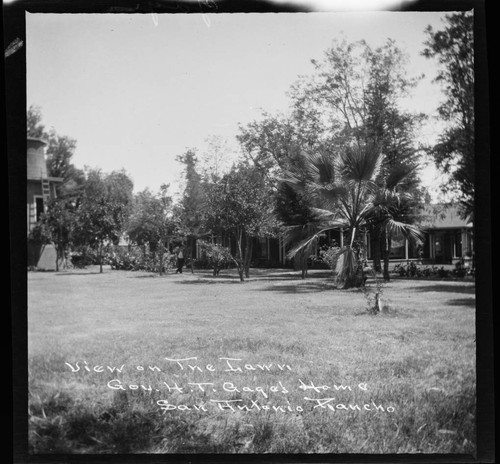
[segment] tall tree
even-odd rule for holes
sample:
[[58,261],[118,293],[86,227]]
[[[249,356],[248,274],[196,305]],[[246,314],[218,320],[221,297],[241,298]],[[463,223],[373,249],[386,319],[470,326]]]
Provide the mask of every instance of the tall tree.
[[239,126],[239,132],[237,139],[241,146],[245,157],[255,165],[261,172],[270,176],[281,175],[282,171],[291,164],[299,156],[300,148],[300,140],[295,126],[293,120],[282,115],[273,116],[264,112],[261,119],[251,122],[244,126]]
[[[276,217],[280,224],[281,235],[286,238],[287,243],[298,243],[309,236],[316,231],[317,221],[308,198],[297,190],[293,188],[285,181],[281,181],[278,186],[276,197],[275,210]],[[307,274],[307,264],[309,256],[311,255],[315,245],[314,241],[311,241],[309,246],[305,247],[295,254],[294,259],[295,267],[301,269],[301,277],[305,278]]]
[[474,160],[475,148],[474,141],[475,137],[474,126],[474,53],[473,16],[471,12],[466,11],[446,15],[444,29],[436,31],[429,25],[426,30],[428,36],[422,53],[425,57],[437,59],[441,66],[434,81],[443,85],[443,91],[446,98],[438,108],[438,114],[445,121],[449,123],[432,151],[436,164],[444,173],[449,174],[450,181],[441,187],[444,192],[458,192],[458,197],[463,215],[467,216],[473,213],[474,189]]
[[[425,116],[401,110],[400,102],[418,82],[419,78],[408,78],[405,68],[408,56],[389,38],[381,47],[372,48],[364,41],[354,42],[336,41],[326,52],[322,61],[313,60],[315,71],[313,75],[302,78],[292,89],[293,113],[296,120],[310,131],[318,130],[317,150],[332,152],[342,151],[345,146],[356,145],[360,148],[370,146],[372,150],[383,153],[381,168],[374,182],[383,190],[388,173],[403,168],[409,172],[399,187],[412,194],[401,198],[400,208],[406,222],[410,222],[415,218],[408,213],[423,201],[424,192],[414,167],[419,163],[421,150],[417,142],[418,130]],[[378,224],[375,220],[367,224],[373,244],[374,269],[381,270],[382,251],[387,247],[383,235],[383,219]],[[309,121],[312,117],[313,127]]]
[[188,149],[185,153],[177,157],[177,161],[184,165],[184,175],[185,185],[182,197],[176,210],[176,215],[178,226],[178,231],[181,236],[184,236],[187,242],[187,257],[189,257],[191,272],[194,273],[194,266],[193,249],[197,239],[201,237],[202,233],[201,229],[203,218],[203,202],[204,194],[202,180],[201,176],[198,171],[198,158],[194,149]]
[[215,181],[221,178],[230,169],[232,160],[231,151],[227,140],[220,136],[215,135],[208,137],[205,141],[207,144],[207,150],[202,155],[199,164],[199,170],[202,176],[210,180]]

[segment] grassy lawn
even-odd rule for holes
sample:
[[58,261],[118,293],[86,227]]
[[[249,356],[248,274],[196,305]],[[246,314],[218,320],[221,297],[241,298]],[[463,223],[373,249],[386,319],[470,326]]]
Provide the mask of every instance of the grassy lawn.
[[362,290],[337,290],[328,275],[314,270],[305,281],[289,270],[254,270],[251,279],[240,284],[232,271],[215,278],[206,271],[162,276],[105,269],[103,275],[93,268],[56,273],[28,273],[28,323],[30,407],[30,449],[36,453],[475,453],[475,289],[473,281],[395,279],[383,288],[383,298],[389,309],[377,315],[368,315],[366,298]]

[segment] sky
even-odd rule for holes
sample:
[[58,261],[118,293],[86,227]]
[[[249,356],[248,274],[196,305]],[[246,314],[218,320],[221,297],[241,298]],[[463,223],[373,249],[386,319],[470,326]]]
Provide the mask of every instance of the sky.
[[[299,75],[308,75],[314,70],[310,59],[320,59],[335,38],[345,37],[348,41],[365,40],[372,46],[381,45],[390,37],[409,55],[408,76],[416,76],[425,73],[425,77],[404,104],[408,109],[433,115],[443,97],[440,87],[432,81],[436,73],[436,63],[420,55],[425,38],[424,29],[431,24],[436,30],[442,27],[442,12],[357,12],[339,13],[316,12],[310,13],[158,14],[26,14],[27,104],[41,107],[44,125],[77,140],[77,147],[73,160],[75,166],[100,168],[105,172],[123,169],[133,178],[135,192],[148,188],[156,192],[162,183],[170,183],[174,192],[181,176],[181,165],[174,159],[190,148],[196,148],[200,154],[206,151],[208,137],[220,136],[238,151],[235,139],[239,126],[261,118],[262,110],[269,113],[286,112],[290,101],[286,94]],[[431,141],[439,134],[439,125],[431,118],[421,134],[422,140]],[[437,174],[431,167],[424,169],[424,180],[436,193]]]

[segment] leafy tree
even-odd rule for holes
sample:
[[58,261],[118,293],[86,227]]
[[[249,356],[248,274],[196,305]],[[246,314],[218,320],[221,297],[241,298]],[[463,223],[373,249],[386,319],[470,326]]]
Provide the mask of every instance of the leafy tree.
[[147,189],[137,194],[134,199],[131,213],[127,223],[126,231],[130,239],[145,250],[146,245],[155,255],[158,255],[159,262],[158,269],[159,274],[162,275],[164,267],[163,261],[166,247],[169,248],[167,243],[174,233],[175,226],[172,215],[172,199],[168,192],[169,185],[163,184],[160,189],[159,193],[154,194]]
[[209,136],[206,140],[208,147],[205,153],[203,153],[199,164],[200,164],[202,176],[208,180],[215,181],[219,180],[230,168],[231,162],[231,152],[227,140],[220,136]]
[[449,123],[432,151],[436,164],[444,173],[449,174],[450,181],[441,187],[444,192],[458,193],[458,199],[460,203],[462,212],[466,216],[472,214],[473,210],[474,190],[474,156],[475,152],[474,111],[474,66],[473,17],[472,13],[467,11],[445,15],[445,29],[436,31],[429,25],[426,30],[428,36],[422,53],[425,57],[437,59],[441,67],[434,81],[442,84],[445,97],[444,102],[438,107],[438,114],[445,121]]
[[54,244],[56,251],[56,271],[59,271],[59,262],[63,263],[67,261],[67,253],[72,242],[72,234],[75,222],[75,212],[72,204],[68,204],[67,200],[61,198],[57,198],[52,200],[48,203],[46,212],[42,214],[39,222],[46,232],[48,241]]
[[105,176],[100,170],[91,169],[86,172],[86,180],[79,198],[74,234],[75,242],[79,244],[88,245],[98,251],[101,274],[103,270],[103,249],[106,244],[117,243],[123,231],[125,222],[130,211],[130,204],[132,199],[133,181],[123,172],[114,172]]
[[76,145],[76,140],[70,137],[62,135],[58,135],[54,129],[51,129],[48,134],[48,145],[46,150],[47,158],[47,166],[50,177],[59,177],[63,179],[63,183],[57,186],[57,194],[63,196],[72,194],[75,189],[82,185],[85,179],[83,170],[76,168],[72,162]]
[[212,266],[213,270],[213,275],[218,276],[222,268],[226,266],[235,259],[232,257],[230,249],[219,244],[213,243],[206,241],[200,241],[200,246],[202,250],[209,262]]
[[46,138],[46,134],[45,127],[42,123],[42,115],[41,108],[35,105],[31,105],[28,109],[27,114],[27,133],[28,137],[41,138]]
[[217,183],[211,183],[206,186],[206,196],[203,205],[205,212],[205,229],[216,236],[223,236],[228,233],[235,240],[236,251],[233,257],[237,267],[240,280],[244,281],[244,276],[248,277],[252,251],[252,237],[262,236],[270,233],[272,226],[272,198],[260,174],[255,168],[245,163],[237,165]]
[[254,121],[244,126],[239,126],[239,133],[236,138],[240,144],[247,159],[253,163],[261,172],[272,177],[280,175],[285,168],[292,164],[294,159],[298,158],[300,151],[300,139],[296,128],[292,119],[284,116],[274,116],[264,113],[262,119],[258,121]]
[[395,109],[400,98],[407,95],[410,89],[416,85],[418,79],[407,77],[405,71],[406,55],[398,48],[393,40],[388,39],[384,45],[373,49],[364,41],[349,43],[345,41],[335,41],[331,47],[327,49],[323,60],[312,60],[315,72],[310,76],[304,76],[292,88],[290,93],[293,105],[294,118],[305,127],[311,124],[309,120],[315,120],[314,128],[309,129],[324,138],[332,138],[343,143],[342,139],[354,139],[361,142],[375,144],[388,128],[384,127],[390,120],[387,115]]

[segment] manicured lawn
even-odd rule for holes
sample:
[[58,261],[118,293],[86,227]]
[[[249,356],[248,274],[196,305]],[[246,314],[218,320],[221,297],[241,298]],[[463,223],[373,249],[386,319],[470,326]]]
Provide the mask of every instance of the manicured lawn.
[[[326,272],[312,271],[305,281],[289,270],[253,270],[250,280],[240,283],[232,270],[214,279],[208,271],[162,276],[139,272],[88,269],[53,273],[28,273],[28,321],[30,405],[30,445],[32,452],[121,453],[473,453],[475,449],[475,302],[473,281],[395,279],[382,289],[387,311],[374,316],[366,312],[367,303],[363,290],[336,290]],[[179,363],[165,359],[197,358]]]

